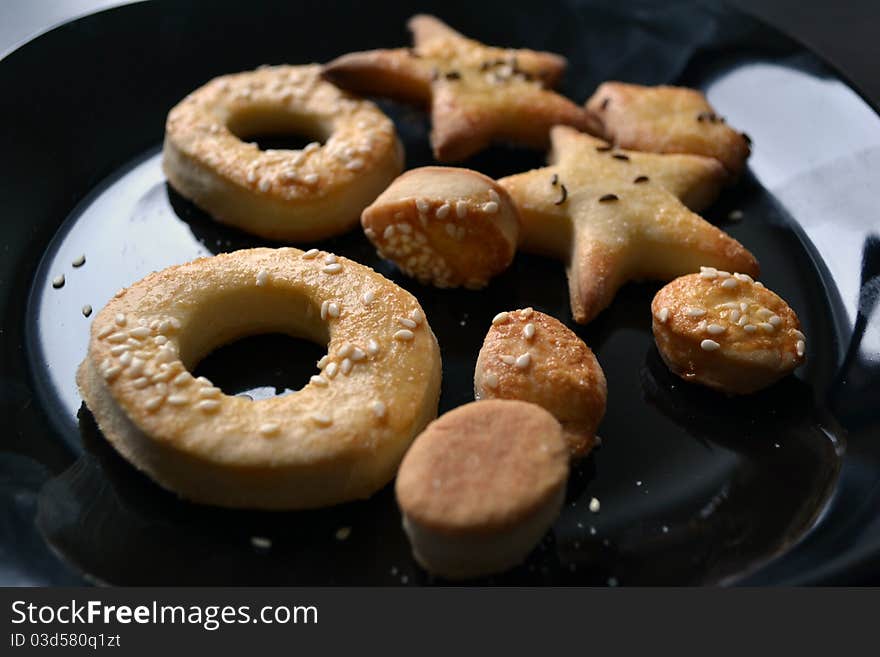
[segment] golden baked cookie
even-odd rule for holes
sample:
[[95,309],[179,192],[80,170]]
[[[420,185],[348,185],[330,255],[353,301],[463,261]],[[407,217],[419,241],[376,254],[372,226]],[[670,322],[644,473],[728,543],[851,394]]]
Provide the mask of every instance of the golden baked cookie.
[[[168,115],[163,153],[163,168],[171,186],[221,222],[269,239],[285,241],[313,241],[344,233],[355,225],[363,208],[375,199],[403,168],[403,150],[392,123],[373,103],[350,96],[322,79],[319,65],[266,67],[253,71],[218,77],[187,96]],[[302,150],[263,150],[245,141],[249,136],[292,133],[306,135],[316,139]]]
[[414,37],[414,47],[351,53],[330,62],[324,68],[325,77],[341,87],[365,94],[391,97],[430,108],[433,125],[431,140],[436,160],[448,162],[464,160],[497,140],[542,148],[547,145],[549,128],[556,124],[567,124],[586,129],[590,125],[587,110],[549,90],[557,83],[566,66],[566,60],[558,55],[530,50],[489,47],[462,35],[432,16],[418,15],[410,19],[408,26]]
[[446,167],[425,167],[408,171],[395,180],[362,214],[362,224],[366,235],[377,248],[379,255],[394,262],[403,272],[421,282],[443,288],[463,286],[473,289],[484,287],[492,277],[505,270],[513,260],[519,235],[519,216],[509,194],[493,180],[482,174],[466,169]]
[[396,483],[396,496],[403,515],[403,525],[411,543],[415,559],[430,572],[447,578],[460,579],[498,573],[521,563],[553,523],[562,506],[568,474],[568,455],[559,424],[551,414],[536,405],[520,401],[490,400],[474,402],[454,409],[433,422],[418,436],[402,462]]
[[672,371],[686,380],[702,384],[728,394],[748,394],[769,386],[801,365],[805,358],[806,343],[796,314],[783,299],[747,275],[703,267],[700,273],[679,277],[661,289],[652,301],[653,331],[660,354]]
[[560,422],[569,450],[573,457],[584,457],[595,445],[597,428],[605,413],[607,389],[604,373],[593,353],[582,340],[557,319],[527,307],[521,310],[505,311],[496,315],[480,350],[474,376],[475,398],[480,399],[515,399],[537,404],[547,410]]
[[[415,297],[363,265],[325,252],[259,248],[204,258],[156,272],[118,293],[93,320],[88,352],[76,375],[80,391],[104,435],[123,457],[164,487],[191,501],[219,506],[268,509],[302,509],[326,506],[369,496],[390,481],[413,438],[436,416],[441,376],[440,348]],[[192,368],[214,348],[250,334],[284,333],[327,344],[328,353],[319,363],[321,371],[296,393],[255,401],[225,394],[208,380],[191,375]]]
[[521,216],[521,246],[527,250],[556,257],[566,262],[573,319],[586,324],[611,303],[618,289],[627,281],[645,279],[669,280],[694,270],[702,264],[758,275],[758,262],[740,243],[684,206],[683,197],[696,206],[715,194],[726,174],[716,160],[688,155],[662,155],[613,149],[609,144],[566,126],[555,126],[551,132],[553,147],[550,166],[501,179],[498,183],[509,191]]
[[597,134],[621,148],[662,153],[684,153],[712,157],[721,162],[733,178],[740,175],[750,154],[750,140],[746,135],[731,128],[715,111],[701,92],[689,88],[669,86],[646,86],[613,81],[602,83],[585,105],[599,127]]

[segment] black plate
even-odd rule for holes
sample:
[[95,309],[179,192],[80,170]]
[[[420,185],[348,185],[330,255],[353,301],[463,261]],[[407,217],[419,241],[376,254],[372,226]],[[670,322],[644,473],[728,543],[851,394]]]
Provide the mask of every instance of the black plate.
[[[877,438],[879,322],[872,314],[878,292],[877,167],[880,162],[880,117],[812,55],[776,32],[740,14],[695,3],[652,5],[571,1],[529,10],[512,10],[509,2],[444,2],[421,5],[483,42],[557,50],[570,58],[564,92],[582,101],[603,78],[700,86],[732,124],[748,131],[756,142],[749,174],[706,213],[759,257],[765,281],[798,311],[808,337],[808,364],[795,375],[753,398],[732,400],[683,383],[665,370],[652,343],[648,306],[657,284],[628,285],[608,310],[586,328],[571,323],[561,264],[524,254],[484,292],[444,291],[418,286],[379,260],[358,230],[320,245],[369,265],[419,296],[442,347],[444,367],[441,412],[471,400],[473,363],[490,319],[499,310],[531,305],[567,322],[595,351],[608,376],[610,405],[601,429],[604,445],[573,470],[567,503],[553,530],[524,566],[490,581],[501,584],[613,584],[866,581],[880,552],[880,442]],[[114,292],[153,270],[204,255],[263,243],[214,223],[166,186],[158,165],[165,114],[181,97],[215,75],[268,63],[324,61],[345,51],[406,44],[407,3],[307,2],[265,4],[155,2],[121,7],[65,24],[23,46],[0,62],[0,123],[6,131],[0,164],[2,344],[2,410],[6,426],[0,456],[0,575],[5,583],[224,584],[408,584],[433,582],[412,561],[390,487],[368,501],[307,513],[256,513],[206,508],[182,502],[141,476],[108,446],[78,397],[72,376],[86,349],[88,321],[80,312],[84,303],[99,309]],[[219,349],[198,367],[228,392],[272,395],[304,384],[322,348],[280,336],[261,336]],[[424,114],[385,103],[405,140],[409,167],[431,163]],[[542,153],[495,147],[467,164],[496,177],[540,165]],[[268,537],[272,548],[254,547],[252,536]],[[732,208],[744,211],[742,222],[726,219]],[[587,509],[592,496],[601,499],[601,513]],[[88,262],[77,269],[70,263],[83,252]],[[65,274],[64,288],[53,289],[52,278]],[[335,536],[341,527],[352,528],[345,541]]]

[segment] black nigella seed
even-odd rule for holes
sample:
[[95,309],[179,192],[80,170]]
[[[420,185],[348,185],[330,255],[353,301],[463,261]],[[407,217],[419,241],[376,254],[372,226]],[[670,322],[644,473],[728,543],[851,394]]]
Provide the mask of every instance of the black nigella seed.
[[561,196],[558,200],[553,203],[556,205],[562,205],[566,201],[567,197],[567,189],[564,184],[561,184],[560,187],[561,192]]
[[752,140],[748,134],[744,132],[740,134],[748,146],[749,145],[750,147],[752,144]]
[[551,185],[555,187],[558,183],[558,179],[559,180],[558,174],[554,173],[551,178]]
[[616,159],[625,161],[629,161],[630,159],[628,155],[621,153],[616,153],[612,156]]
[[607,145],[601,145],[596,147],[597,152],[606,152],[611,150],[613,146],[605,144]]
[[614,194],[606,194],[599,198],[599,202],[611,202],[619,200],[618,196]]
[[409,48],[408,51],[409,55],[414,58],[419,58],[422,56],[413,48]]
[[607,98],[604,98],[600,106],[600,109],[604,111],[605,110],[606,110],[610,102],[610,98],[606,97]]
[[649,177],[644,175],[639,175],[641,176],[636,177],[633,182],[637,184],[647,182],[649,181]]
[[459,72],[455,71],[451,71],[446,73],[445,77],[449,80],[457,80],[461,78],[461,74]]

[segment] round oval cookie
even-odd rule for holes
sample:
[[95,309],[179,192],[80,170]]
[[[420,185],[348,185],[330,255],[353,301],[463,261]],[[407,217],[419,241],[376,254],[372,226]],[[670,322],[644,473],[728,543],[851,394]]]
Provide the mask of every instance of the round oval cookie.
[[[321,78],[319,65],[266,67],[253,71],[218,77],[185,97],[168,115],[163,153],[163,168],[173,188],[213,216],[216,220],[269,239],[289,241],[315,241],[345,232],[356,224],[361,211],[402,171],[403,150],[392,123],[373,103],[351,96]],[[305,134],[325,143],[312,142],[302,150],[262,150],[242,139],[263,134]]]
[[[442,367],[437,342],[415,297],[363,265],[325,252],[260,248],[205,258],[156,272],[118,293],[94,319],[87,355],[76,376],[82,396],[106,438],[131,463],[166,488],[191,501],[221,506],[272,509],[300,509],[326,506],[371,495],[391,479],[412,439],[436,415]],[[250,334],[284,333],[327,345],[328,353],[319,364],[322,370],[296,393],[255,401],[239,396],[227,396],[207,380],[191,374],[192,368],[214,348]]]
[[661,289],[652,302],[653,332],[660,354],[672,371],[686,380],[696,382],[729,394],[748,394],[767,387],[792,371],[804,361],[806,345],[797,316],[785,301],[746,274],[728,272],[702,266],[700,273],[679,277]]
[[479,352],[474,379],[475,398],[480,399],[517,399],[537,404],[549,411],[560,422],[571,454],[576,457],[585,456],[597,442],[596,430],[606,410],[607,388],[604,372],[589,347],[569,329],[556,319],[545,314],[527,308],[497,314]]
[[508,193],[490,178],[475,171],[458,168],[431,166],[408,171],[395,180],[362,214],[362,224],[366,235],[377,248],[379,255],[394,262],[403,272],[421,282],[443,288],[463,286],[474,289],[486,286],[490,278],[505,270],[513,260],[519,235],[519,215]]
[[397,500],[403,514],[403,526],[410,540],[416,560],[430,572],[444,577],[459,579],[501,572],[522,562],[553,523],[563,503],[568,473],[568,457],[560,426],[553,416],[536,405],[518,401],[492,400],[474,402],[454,409],[430,424],[418,437],[402,462],[396,483]]

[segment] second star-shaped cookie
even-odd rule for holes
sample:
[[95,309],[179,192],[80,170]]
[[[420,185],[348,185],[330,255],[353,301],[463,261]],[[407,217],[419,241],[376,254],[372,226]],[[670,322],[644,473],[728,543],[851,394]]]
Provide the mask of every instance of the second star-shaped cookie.
[[517,205],[522,220],[521,245],[527,250],[557,257],[566,261],[572,311],[575,321],[586,324],[610,304],[618,289],[627,281],[645,279],[669,280],[698,270],[701,265],[756,275],[760,272],[755,257],[737,241],[687,208],[705,206],[714,196],[727,175],[715,159],[686,155],[661,155],[612,149],[607,143],[565,126],[557,126],[551,130],[552,148],[550,166],[501,179],[498,183],[508,190]]
[[553,125],[564,124],[586,129],[592,125],[589,113],[583,108],[549,89],[557,83],[566,65],[565,59],[555,54],[524,49],[506,49],[487,46],[462,35],[432,16],[418,15],[409,20],[408,26],[414,37],[414,47],[351,53],[338,58],[324,66],[324,77],[339,86],[360,93],[390,97],[430,107],[433,124],[431,142],[436,160],[449,162],[464,160],[497,140],[542,148],[547,145],[549,130]]

